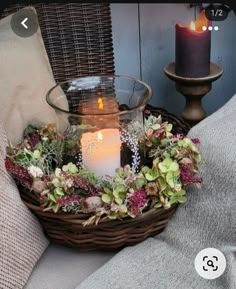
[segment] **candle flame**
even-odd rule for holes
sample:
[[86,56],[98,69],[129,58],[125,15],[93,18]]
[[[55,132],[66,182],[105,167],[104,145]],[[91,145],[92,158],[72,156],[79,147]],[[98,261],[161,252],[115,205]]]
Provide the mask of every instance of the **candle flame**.
[[196,31],[196,26],[194,21],[191,21],[190,28],[191,30]]
[[[209,27],[211,24],[211,20],[210,22],[206,16],[206,13],[204,8],[198,17],[195,21],[191,21],[191,23],[187,25],[186,28],[190,30],[196,32],[201,33],[205,33],[207,32],[202,29],[205,25],[205,27]],[[185,28],[182,24],[177,23],[177,27],[178,26],[182,28]],[[208,29],[207,30],[208,32]]]
[[99,110],[103,110],[104,107],[102,98],[98,98],[98,108]]
[[100,130],[98,133],[98,141],[102,141],[103,140],[103,136]]
[[197,17],[196,21],[192,21],[189,27],[189,29],[196,32],[205,33],[205,31],[201,28],[205,27],[208,27],[210,25],[210,21],[207,19],[206,14],[204,9],[200,14],[198,18]]

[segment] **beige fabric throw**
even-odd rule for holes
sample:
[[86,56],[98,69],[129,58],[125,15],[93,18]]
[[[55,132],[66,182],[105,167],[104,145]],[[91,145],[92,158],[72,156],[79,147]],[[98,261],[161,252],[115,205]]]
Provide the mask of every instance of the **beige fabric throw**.
[[46,239],[38,222],[29,210],[25,206],[22,202],[17,188],[14,182],[6,171],[4,163],[5,155],[5,148],[7,145],[7,139],[1,123],[0,124],[0,289],[22,289],[26,283],[30,274],[38,260],[48,245],[48,241]]
[[[236,94],[226,105],[191,130],[190,136],[200,138],[201,142],[200,146],[203,156],[200,172],[204,180],[200,190],[191,187],[188,193],[188,203],[181,205],[163,233],[136,246],[124,249],[76,288],[79,289],[186,289],[236,289],[236,283]],[[216,248],[223,252],[227,260],[226,272],[220,278],[213,280],[206,280],[198,275],[194,267],[194,260],[199,251],[211,247]]]

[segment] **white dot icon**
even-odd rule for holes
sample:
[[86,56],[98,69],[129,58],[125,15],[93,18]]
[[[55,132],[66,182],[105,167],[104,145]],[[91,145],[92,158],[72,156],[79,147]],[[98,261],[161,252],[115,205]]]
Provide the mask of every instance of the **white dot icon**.
[[226,259],[223,253],[217,249],[213,248],[206,248],[199,252],[196,257],[194,262],[195,268],[197,272],[202,278],[210,280],[216,279],[223,275],[225,271],[226,267]]
[[209,26],[208,29],[210,31],[212,31],[213,27],[211,26]]
[[214,28],[215,31],[218,31],[219,29],[218,25],[217,27],[216,25]]
[[206,31],[207,29],[206,25],[205,27],[204,25],[202,28],[203,31]]

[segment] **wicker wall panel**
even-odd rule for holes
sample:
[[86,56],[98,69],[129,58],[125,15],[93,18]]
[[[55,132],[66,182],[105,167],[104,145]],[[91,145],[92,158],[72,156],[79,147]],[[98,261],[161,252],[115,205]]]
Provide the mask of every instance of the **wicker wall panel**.
[[[31,5],[36,8],[38,15],[41,30],[45,45],[50,61],[56,81],[59,82],[80,76],[102,74],[114,74],[114,59],[112,37],[112,30],[110,8],[110,4],[84,3],[51,3],[49,4],[41,3]],[[23,4],[16,4],[3,9],[1,17],[8,15],[26,6]]]

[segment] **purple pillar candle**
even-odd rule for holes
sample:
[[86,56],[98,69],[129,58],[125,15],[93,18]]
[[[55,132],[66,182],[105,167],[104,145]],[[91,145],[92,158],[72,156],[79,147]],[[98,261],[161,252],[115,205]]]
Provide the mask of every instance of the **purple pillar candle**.
[[[209,75],[210,71],[210,61],[211,39],[211,33],[208,29],[210,22],[205,15],[205,11],[203,10],[200,15],[198,19],[194,22],[192,21],[189,27],[185,27],[179,24],[176,24],[176,42],[175,69],[176,74],[183,77],[196,78],[204,77]],[[205,31],[203,27],[206,27]]]

